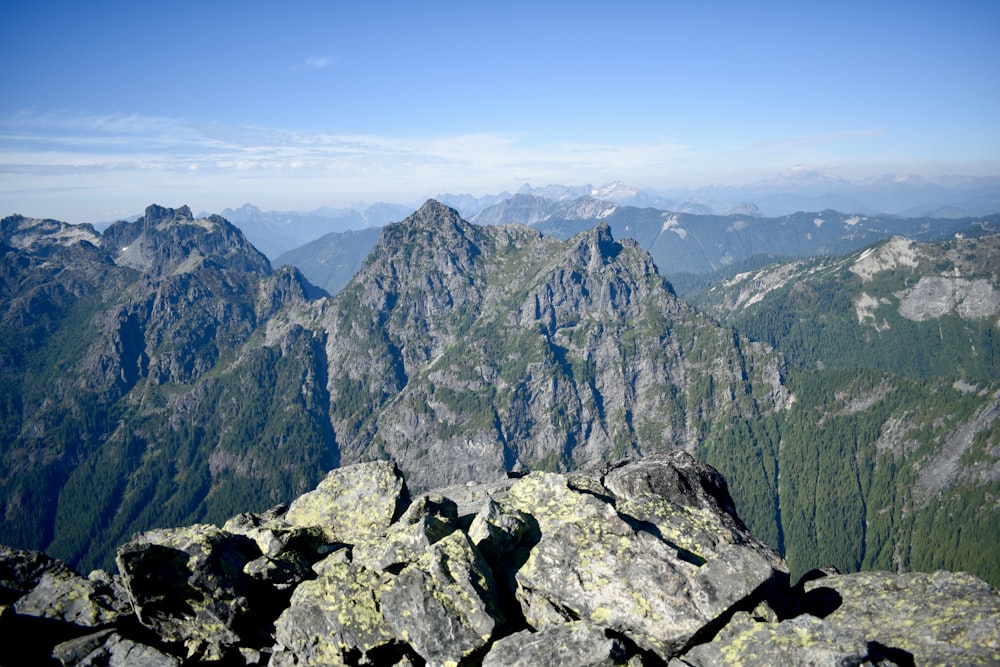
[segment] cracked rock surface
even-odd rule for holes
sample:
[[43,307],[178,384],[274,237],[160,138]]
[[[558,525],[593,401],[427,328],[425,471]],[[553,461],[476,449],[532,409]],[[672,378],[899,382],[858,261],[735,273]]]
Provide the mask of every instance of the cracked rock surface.
[[386,461],[337,468],[313,491],[268,513],[236,515],[222,527],[201,525],[144,532],[118,549],[119,576],[97,571],[84,578],[43,554],[0,548],[0,628],[11,646],[1,664],[108,665],[486,665],[668,665],[675,667],[738,664],[997,664],[1000,660],[1000,596],[988,584],[963,573],[904,574],[816,572],[791,587],[783,558],[746,531],[719,472],[679,451],[667,455],[567,474],[535,472],[504,481],[448,487],[412,499],[398,467]]

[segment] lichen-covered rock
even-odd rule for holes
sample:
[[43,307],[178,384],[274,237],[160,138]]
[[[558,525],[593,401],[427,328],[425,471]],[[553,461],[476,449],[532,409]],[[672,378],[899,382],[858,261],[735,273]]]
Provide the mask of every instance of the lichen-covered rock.
[[432,664],[458,664],[466,657],[487,645],[503,622],[496,606],[496,587],[490,568],[464,532],[457,531],[435,543],[414,563],[405,567],[381,594],[382,613],[398,637],[408,642],[423,659]]
[[247,563],[261,555],[257,545],[248,538],[223,531],[213,525],[196,525],[184,528],[156,530],[140,534],[129,543],[119,548],[116,560],[138,620],[168,642],[184,642],[189,655],[205,659],[217,659],[230,647],[240,643],[239,623],[249,614],[249,577],[242,571]]
[[537,542],[538,534],[537,524],[531,515],[516,509],[505,508],[493,499],[489,499],[473,520],[468,531],[469,537],[491,564],[502,567],[503,556],[523,544]]
[[555,625],[538,632],[522,631],[496,641],[483,660],[482,667],[533,667],[541,665],[572,665],[576,667],[602,667],[628,664],[629,652],[620,639],[608,636],[607,630],[583,621],[578,621],[560,625]]
[[114,630],[109,629],[63,642],[55,647],[52,657],[65,667],[178,667],[182,664],[179,658],[153,647],[122,636]]
[[376,461],[336,469],[330,472],[316,489],[299,497],[292,502],[284,518],[292,526],[321,528],[326,541],[356,544],[378,540],[409,505],[409,495],[401,474],[394,462]]
[[448,488],[408,501],[407,489],[392,463],[363,464],[335,471],[315,490],[285,508],[234,517],[221,528],[203,525],[142,533],[118,550],[119,579],[97,570],[84,578],[44,554],[0,548],[0,636],[14,638],[0,655],[0,663],[172,667],[182,664],[311,665],[522,665],[549,664],[699,667],[730,664],[895,665],[1000,664],[1000,594],[985,583],[967,574],[841,574],[833,570],[812,572],[792,588],[782,558],[750,535],[735,513],[724,481],[715,471],[680,452],[666,456],[567,474],[532,473],[515,480]]
[[84,627],[100,627],[114,623],[124,614],[132,614],[132,609],[120,585],[103,571],[96,571],[86,578],[68,570],[56,569],[43,573],[34,588],[14,603],[16,613],[26,616],[56,620]]
[[859,667],[869,658],[869,649],[862,633],[855,629],[836,625],[806,614],[778,623],[753,622],[745,612],[741,620],[734,620],[711,642],[696,646],[681,658],[670,662],[670,667],[707,667],[747,665],[805,665],[839,667]]
[[287,551],[291,550],[308,559],[317,560],[322,557],[322,548],[324,544],[323,530],[316,526],[303,527],[291,525],[282,518],[287,509],[282,507],[260,515],[249,513],[244,513],[230,519],[223,525],[223,530],[233,534],[246,536],[255,542],[263,555],[269,558],[274,558]]
[[484,482],[470,482],[437,488],[434,491],[454,501],[457,506],[459,522],[463,529],[467,529],[474,516],[481,511],[490,500],[498,500],[506,495],[517,478],[505,477],[506,478]]
[[243,568],[243,572],[256,581],[268,584],[278,591],[286,591],[293,588],[303,581],[314,578],[315,574],[310,561],[300,553],[293,551],[289,551],[273,557],[263,556],[248,562]]
[[746,528],[736,514],[725,480],[718,472],[683,452],[678,451],[663,457],[648,458],[611,471],[601,481],[615,495],[615,507],[621,515],[655,527],[660,537],[686,552],[690,558],[709,566],[702,576],[724,563],[728,570],[761,570],[770,568],[787,573],[787,566],[775,551],[755,538]]
[[390,526],[382,540],[358,543],[353,550],[353,562],[365,565],[374,569],[383,570],[398,568],[419,558],[430,546],[457,529],[457,507],[454,501],[437,494],[419,496],[395,523]]
[[276,647],[270,663],[275,667],[290,665],[338,665],[355,664],[360,658],[372,662],[380,649],[385,650],[396,642],[396,637],[383,617],[378,597],[386,586],[391,575],[353,564],[330,562],[323,567],[323,575],[314,580],[304,582],[295,589],[289,606],[276,621],[275,633]]
[[33,589],[44,574],[48,572],[57,574],[71,572],[70,568],[61,562],[41,552],[30,550],[26,550],[0,545],[0,604],[8,604]]
[[944,572],[895,574],[881,572],[864,572],[829,576],[807,582],[804,587],[807,594],[820,591],[834,594],[840,604],[823,620],[843,628],[854,628],[861,632],[867,641],[889,649],[889,653],[904,652],[918,665],[1000,665],[1000,594],[988,584],[969,574]]
[[[533,473],[514,484],[503,504],[534,516],[541,536],[524,565],[516,572],[517,590],[528,625],[540,629],[560,621],[581,618],[622,633],[642,647],[669,658],[702,629],[733,606],[745,602],[787,572],[780,557],[758,544],[747,545],[721,536],[710,541],[720,543],[715,550],[692,550],[696,543],[686,545],[670,539],[672,528],[660,525],[659,518],[687,517],[686,510],[669,514],[665,511],[679,506],[662,502],[663,512],[650,511],[647,518],[617,512],[609,489],[597,494],[596,480],[573,480],[573,488],[563,475]],[[711,510],[695,510],[709,527],[719,523]],[[636,496],[655,509],[653,494],[642,492]]]
[[236,535],[242,535],[254,541],[262,555],[246,564],[242,570],[252,579],[269,585],[277,591],[288,591],[303,581],[316,577],[312,565],[326,557],[333,547],[326,542],[322,528],[318,526],[293,526],[284,519],[288,506],[281,505],[262,514],[243,513],[229,519],[223,526],[223,531]]
[[665,502],[684,507],[690,507],[728,515],[738,523],[734,502],[730,496],[725,478],[715,469],[694,459],[691,455],[680,449],[660,456],[650,457],[625,465],[613,466],[601,479],[602,484],[618,498],[629,499],[652,495]]

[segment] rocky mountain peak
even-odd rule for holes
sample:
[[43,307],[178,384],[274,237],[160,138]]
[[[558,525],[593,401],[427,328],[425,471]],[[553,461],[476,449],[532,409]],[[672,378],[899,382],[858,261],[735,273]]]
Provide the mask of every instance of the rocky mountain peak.
[[588,196],[569,201],[560,203],[551,210],[550,217],[558,218],[566,220],[602,220],[610,215],[620,207],[617,203],[610,201]]
[[[327,335],[332,420],[343,462],[362,460],[377,450],[399,461],[415,489],[499,475],[520,465],[565,469],[635,451],[659,451],[673,447],[695,448],[704,432],[724,420],[703,425],[697,415],[705,414],[703,388],[689,378],[709,375],[734,398],[711,409],[731,413],[771,409],[773,398],[763,396],[752,404],[740,398],[755,392],[737,368],[752,368],[754,387],[771,387],[778,397],[787,393],[780,383],[780,360],[762,346],[734,348],[732,334],[712,327],[683,305],[656,271],[650,256],[631,239],[616,241],[607,224],[600,224],[564,242],[524,226],[483,227],[463,221],[449,208],[430,202],[410,218],[387,227],[359,273],[320,315]],[[675,416],[666,430],[659,427],[667,413]],[[365,370],[358,366],[358,358],[371,359]],[[649,339],[635,337],[638,330],[651,332]],[[662,392],[664,386],[680,387],[676,392]]]
[[153,204],[147,208],[143,217],[135,221],[118,221],[103,233],[101,243],[119,265],[127,266],[154,276],[160,276],[193,270],[205,260],[227,269],[246,271],[259,275],[267,275],[271,270],[270,263],[246,238],[239,229],[220,216],[216,215],[196,219],[187,205],[174,209]]
[[99,235],[90,224],[71,224],[49,219],[36,219],[14,214],[0,221],[0,241],[13,247],[26,250],[37,251],[53,246],[69,246],[84,240],[96,246],[99,242]]
[[425,226],[429,227],[442,226],[460,226],[463,222],[460,213],[455,209],[433,199],[429,199],[403,222],[413,226]]
[[533,194],[519,192],[512,197],[501,201],[477,213],[471,220],[477,224],[517,224],[530,225],[546,219],[554,204],[552,200]]
[[764,215],[758,206],[753,202],[742,202],[729,208],[725,213],[725,215],[735,215],[759,218],[763,218]]
[[607,224],[602,223],[583,233],[571,240],[571,248],[569,254],[579,263],[591,271],[598,271],[607,264],[617,258],[622,249],[622,245],[615,241]]
[[435,282],[439,277],[449,284],[453,278],[459,283],[469,283],[468,279],[462,279],[458,276],[473,271],[473,263],[480,254],[483,241],[479,229],[462,219],[458,211],[434,200],[428,200],[421,208],[402,221],[385,226],[375,249],[369,254],[358,276],[361,282],[375,281],[378,289],[398,290],[419,289],[426,293],[436,291]]
[[156,204],[152,204],[146,208],[143,219],[146,226],[152,226],[161,222],[176,220],[190,221],[193,220],[193,215],[190,209],[186,204],[176,209],[164,207]]

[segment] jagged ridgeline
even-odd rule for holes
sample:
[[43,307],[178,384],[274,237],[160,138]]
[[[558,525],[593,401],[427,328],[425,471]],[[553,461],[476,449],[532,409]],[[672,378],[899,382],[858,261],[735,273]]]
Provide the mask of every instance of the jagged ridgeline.
[[219,522],[240,511],[264,509],[312,488],[329,468],[364,460],[394,458],[415,491],[473,479],[484,480],[518,469],[565,470],[622,456],[685,448],[721,468],[754,532],[779,545],[774,461],[776,415],[788,402],[780,355],[712,323],[679,300],[645,253],[632,240],[615,240],[603,225],[562,242],[525,227],[478,227],[463,221],[455,211],[432,201],[401,223],[389,225],[354,279],[336,298],[309,301],[310,286],[295,269],[272,270],[267,260],[224,218],[194,219],[189,210],[150,207],[138,221],[116,223],[99,236],[91,227],[13,217],[2,221],[2,449],[0,543],[45,550],[81,569],[108,564],[113,547],[142,529],[204,521]]

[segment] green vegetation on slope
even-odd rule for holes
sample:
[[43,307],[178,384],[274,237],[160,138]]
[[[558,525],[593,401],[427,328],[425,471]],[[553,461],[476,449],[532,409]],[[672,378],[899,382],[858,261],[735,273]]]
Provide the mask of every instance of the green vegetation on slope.
[[[819,259],[748,273],[699,295],[701,306],[752,337],[770,343],[785,354],[789,368],[787,385],[796,398],[791,408],[779,414],[775,426],[780,446],[763,456],[765,466],[779,470],[778,505],[772,513],[756,498],[773,477],[740,473],[749,463],[735,456],[736,443],[707,452],[706,459],[726,474],[747,524],[765,536],[767,523],[777,520],[783,549],[796,576],[813,567],[832,565],[848,572],[862,568],[931,570],[938,568],[967,570],[1000,585],[1000,532],[998,456],[1000,449],[1000,370],[995,300],[999,257],[997,236],[916,247],[899,240],[850,257]],[[883,262],[880,270],[869,271],[863,261],[870,257]]]

